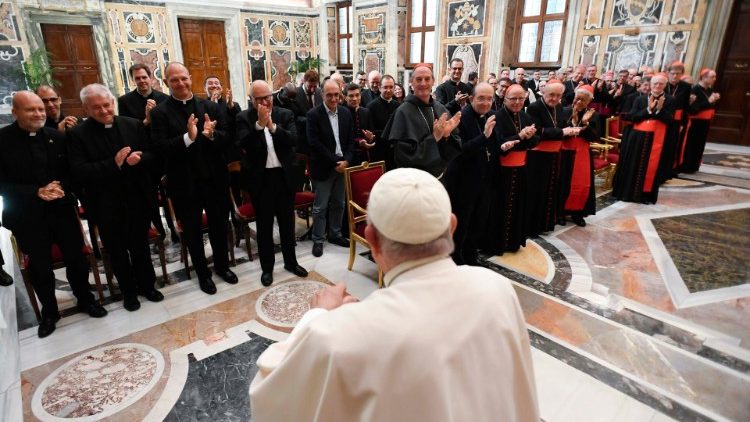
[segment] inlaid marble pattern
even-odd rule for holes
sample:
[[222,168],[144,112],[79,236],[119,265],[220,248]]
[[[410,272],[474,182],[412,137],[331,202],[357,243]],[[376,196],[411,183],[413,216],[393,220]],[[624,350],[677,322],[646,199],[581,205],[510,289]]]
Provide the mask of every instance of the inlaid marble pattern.
[[[602,27],[602,25],[606,3],[605,1],[597,0],[589,0],[586,13],[586,20],[584,25],[584,29],[597,29]],[[587,63],[586,61],[581,63]]]
[[382,44],[385,43],[385,12],[379,12],[360,16],[359,17],[359,40],[361,44],[366,45]]
[[725,153],[706,153],[703,157],[703,164],[741,169],[750,170],[750,155]]
[[178,401],[164,421],[206,420],[239,421],[251,421],[251,410],[248,392],[250,384],[258,369],[256,363],[257,359],[274,341],[251,333],[249,341],[199,361],[194,358],[189,362],[188,376]]
[[584,38],[582,42],[581,52],[580,59],[579,63],[596,63],[600,41],[601,37],[597,35],[592,35]]
[[16,21],[16,17],[14,12],[12,3],[2,2],[0,5],[0,40],[7,41],[18,41],[20,38]]
[[448,37],[451,38],[471,36],[481,36],[484,34],[485,12],[485,0],[459,0],[461,1],[448,2]]
[[665,43],[661,63],[665,64],[672,63],[675,61],[684,61],[687,53],[690,36],[690,31],[677,31],[673,32],[667,32],[665,38]]
[[99,419],[112,414],[136,401],[155,385],[164,368],[164,361],[159,352],[149,346],[141,344],[118,344],[94,350],[77,357],[54,372],[40,385],[34,396],[32,407],[36,416],[43,420],[50,420],[49,416],[72,419],[94,416]]
[[464,71],[462,75],[462,81],[467,83],[469,73],[474,72],[480,72],[480,65],[482,61],[483,47],[483,43],[472,43],[468,44],[446,44],[446,59],[445,63],[450,63],[451,60],[455,58],[459,58],[463,60],[464,66]]
[[608,36],[604,58],[604,68],[609,69],[623,69],[634,68],[638,69],[642,65],[653,65],[657,41],[659,34],[653,33],[642,33],[636,36],[620,35],[612,35]]
[[693,22],[695,15],[696,9],[698,5],[698,0],[674,0],[673,10],[671,15],[670,24],[689,24]]
[[637,1],[631,0],[613,0],[612,16],[610,26],[613,27],[656,25],[660,22],[665,2],[664,0]]
[[723,288],[750,283],[750,267],[747,260],[750,255],[750,208],[654,219],[652,222],[679,271],[686,286],[691,293]]
[[292,281],[274,286],[262,294],[256,303],[256,312],[259,318],[276,326],[285,327],[293,327],[309,308],[310,299],[319,291],[326,287],[325,283],[309,280],[303,280],[299,281]]

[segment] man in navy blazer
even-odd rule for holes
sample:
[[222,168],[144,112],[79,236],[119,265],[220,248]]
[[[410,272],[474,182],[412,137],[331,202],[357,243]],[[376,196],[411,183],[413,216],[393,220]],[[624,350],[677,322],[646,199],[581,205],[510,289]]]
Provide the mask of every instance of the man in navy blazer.
[[310,173],[315,193],[315,199],[312,212],[313,216],[312,238],[314,243],[313,248],[313,255],[317,257],[322,256],[326,225],[326,215],[330,206],[330,219],[328,223],[328,242],[347,248],[350,242],[342,237],[341,229],[345,203],[344,170],[352,159],[354,125],[352,116],[347,107],[339,105],[341,91],[337,83],[329,80],[324,84],[323,91],[324,103],[307,112],[307,138],[311,148],[310,165]]

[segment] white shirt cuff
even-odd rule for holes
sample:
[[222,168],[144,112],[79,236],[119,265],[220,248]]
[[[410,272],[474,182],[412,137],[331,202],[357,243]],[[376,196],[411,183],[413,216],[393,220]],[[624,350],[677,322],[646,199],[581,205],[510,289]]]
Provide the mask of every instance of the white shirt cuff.
[[188,147],[192,145],[195,141],[190,139],[190,138],[187,132],[183,135],[183,139],[186,147]]
[[264,129],[264,127],[260,126],[258,122],[256,120],[254,127],[255,125],[255,129],[259,131]]

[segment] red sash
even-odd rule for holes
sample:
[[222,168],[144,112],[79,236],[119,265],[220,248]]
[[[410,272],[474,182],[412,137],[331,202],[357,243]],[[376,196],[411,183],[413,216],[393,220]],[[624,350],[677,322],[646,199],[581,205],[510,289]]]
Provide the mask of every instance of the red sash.
[[506,155],[500,155],[499,159],[501,167],[523,167],[526,163],[526,151],[511,151]]
[[683,114],[683,110],[681,109],[677,109],[674,113],[674,120],[677,121],[681,121],[682,119]]
[[634,125],[634,129],[643,132],[653,133],[653,141],[647,167],[643,189],[644,193],[649,193],[652,191],[656,176],[662,151],[664,144],[664,140],[667,129],[665,124],[657,120],[650,119],[641,122]]
[[584,139],[580,137],[572,137],[574,138],[565,139],[563,143],[563,150],[571,150],[575,151],[570,187],[570,191],[565,203],[565,209],[574,211],[583,210],[589,195],[591,184],[591,164],[589,152],[589,143]]
[[715,109],[707,109],[699,112],[695,114],[689,116],[688,120],[682,141],[682,147],[681,154],[679,158],[679,164],[683,164],[684,160],[685,147],[687,139],[693,120],[712,120],[715,115]]
[[562,147],[562,141],[556,140],[544,140],[539,143],[540,144],[531,150],[535,151],[544,152],[559,153]]

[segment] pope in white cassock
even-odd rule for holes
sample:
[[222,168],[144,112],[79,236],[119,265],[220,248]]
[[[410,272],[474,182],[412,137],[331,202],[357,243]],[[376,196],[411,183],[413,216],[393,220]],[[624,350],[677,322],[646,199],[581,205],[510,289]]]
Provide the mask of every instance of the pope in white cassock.
[[368,203],[369,224],[365,231],[374,258],[385,273],[386,288],[375,292],[360,303],[345,293],[344,283],[324,290],[313,298],[311,307],[286,340],[272,345],[258,359],[259,370],[250,388],[252,414],[255,421],[390,421],[446,421],[467,422],[490,421],[539,421],[539,417],[529,341],[521,309],[509,280],[485,268],[455,265],[449,256],[453,249],[452,236],[456,223],[446,191],[438,180],[424,171],[405,168],[388,172],[374,185]]

